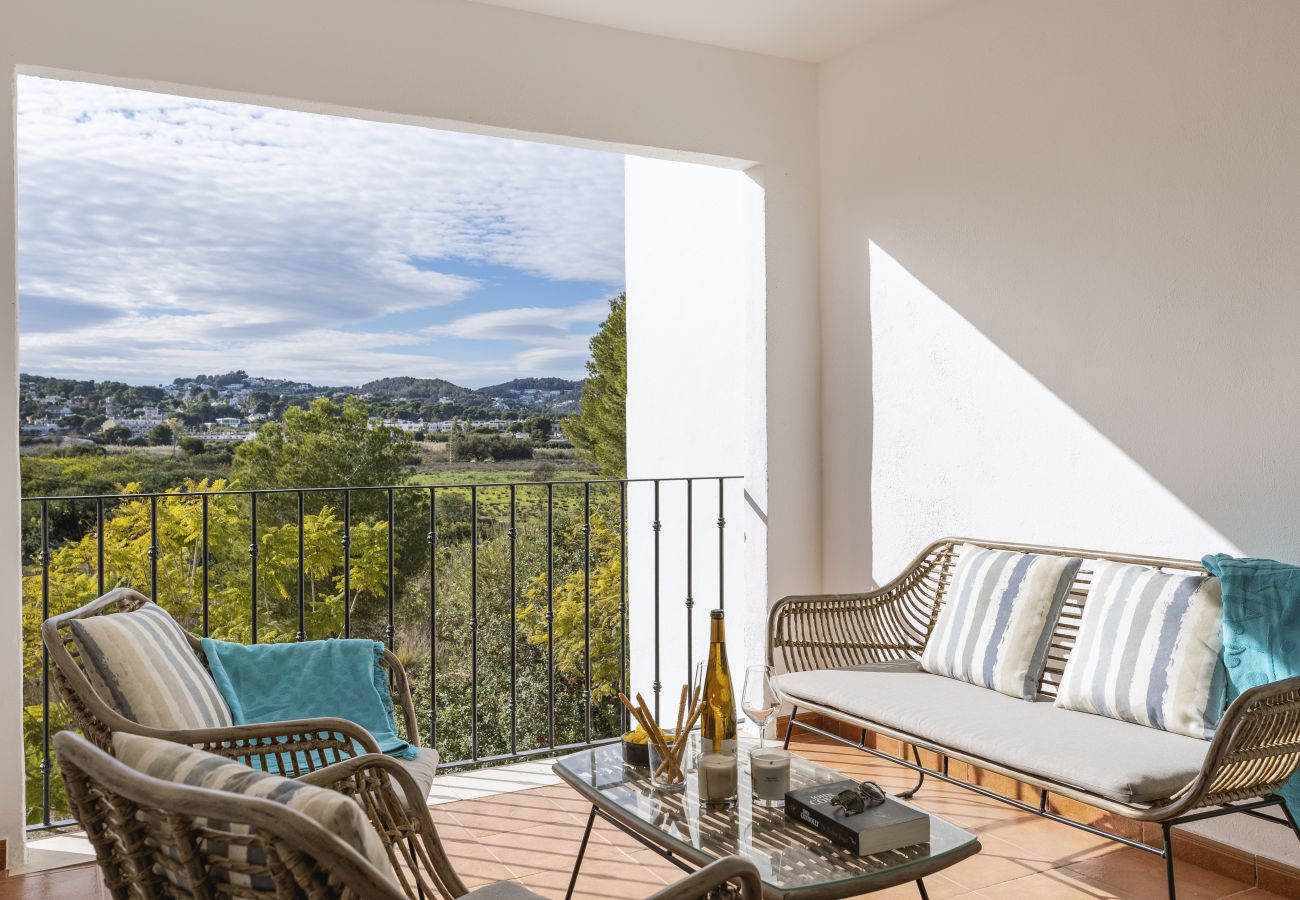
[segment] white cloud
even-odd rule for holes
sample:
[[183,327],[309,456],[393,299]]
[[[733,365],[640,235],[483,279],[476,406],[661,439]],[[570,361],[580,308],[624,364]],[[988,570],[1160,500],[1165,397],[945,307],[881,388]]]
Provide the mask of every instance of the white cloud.
[[[61,310],[94,309],[96,314],[58,328],[48,320],[22,338],[23,366],[32,370],[82,371],[96,359],[98,377],[128,377],[120,371],[190,371],[215,368],[199,360],[265,351],[290,378],[322,369],[310,354],[338,351],[330,366],[400,365],[435,365],[486,370],[531,359],[465,363],[390,349],[429,340],[405,335],[372,336],[341,330],[386,314],[433,308],[472,299],[478,284],[461,269],[435,271],[444,259],[511,267],[546,279],[623,283],[622,156],[554,146],[25,77],[19,80],[19,267],[22,298],[47,298]],[[443,327],[442,336],[520,341],[554,349],[573,325],[600,320],[588,306],[583,313],[525,310],[467,315]],[[133,360],[139,354],[179,354],[178,369]]]
[[473,340],[514,341],[541,344],[569,343],[577,336],[585,342],[589,337],[589,332],[575,334],[571,329],[572,325],[600,323],[609,312],[608,300],[595,300],[578,306],[561,309],[534,307],[505,309],[467,315],[446,324],[426,328],[425,333],[432,337],[445,336]]

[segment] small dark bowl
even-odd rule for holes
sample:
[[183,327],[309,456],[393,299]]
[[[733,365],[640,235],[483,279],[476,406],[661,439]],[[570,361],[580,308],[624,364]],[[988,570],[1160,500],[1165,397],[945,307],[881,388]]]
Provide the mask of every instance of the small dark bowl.
[[622,753],[624,762],[628,765],[644,768],[649,768],[648,743],[633,743],[622,739]]

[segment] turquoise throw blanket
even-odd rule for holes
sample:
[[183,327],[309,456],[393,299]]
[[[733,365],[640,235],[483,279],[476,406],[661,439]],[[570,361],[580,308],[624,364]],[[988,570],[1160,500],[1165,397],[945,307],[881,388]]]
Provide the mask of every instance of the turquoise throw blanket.
[[[1248,688],[1300,675],[1300,567],[1266,559],[1240,558],[1219,554],[1204,556],[1202,563],[1210,573],[1221,579],[1224,611],[1223,626],[1223,652],[1227,675],[1227,699],[1229,703]],[[1300,816],[1300,778],[1298,774],[1280,792],[1292,812]]]
[[235,725],[320,717],[336,717],[351,721],[369,731],[384,754],[410,759],[418,757],[418,748],[397,736],[396,722],[385,670],[381,664],[384,644],[370,640],[342,639],[276,644],[245,645],[204,638],[201,645],[218,688],[230,707]]

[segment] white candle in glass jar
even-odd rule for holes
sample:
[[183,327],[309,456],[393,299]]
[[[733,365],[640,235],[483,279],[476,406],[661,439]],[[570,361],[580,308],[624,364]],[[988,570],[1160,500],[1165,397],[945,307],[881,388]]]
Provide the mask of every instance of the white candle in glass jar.
[[790,756],[789,752],[779,748],[754,749],[750,755],[750,764],[751,784],[754,798],[766,801],[783,801],[790,785]]
[[736,757],[723,753],[707,753],[701,756],[698,766],[698,787],[700,799],[706,802],[715,802],[735,798],[737,793],[737,764]]

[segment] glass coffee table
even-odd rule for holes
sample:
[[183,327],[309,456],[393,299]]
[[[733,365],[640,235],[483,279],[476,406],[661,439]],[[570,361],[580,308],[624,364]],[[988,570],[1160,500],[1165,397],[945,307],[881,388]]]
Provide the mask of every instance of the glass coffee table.
[[[753,741],[741,741],[738,801],[724,809],[706,809],[699,800],[694,773],[688,774],[686,788],[674,794],[653,791],[647,769],[625,765],[618,742],[578,752],[555,761],[552,771],[593,804],[565,897],[571,897],[595,818],[601,817],[688,872],[735,853],[756,864],[763,882],[764,896],[770,900],[827,900],[873,892],[907,882],[915,882],[923,899],[927,897],[923,879],[980,851],[979,840],[972,834],[930,814],[930,842],[870,856],[859,856],[827,840],[814,830],[786,816],[783,807],[767,807],[753,801],[748,770],[749,750],[758,745]],[[791,754],[791,789],[843,780],[846,776]]]

